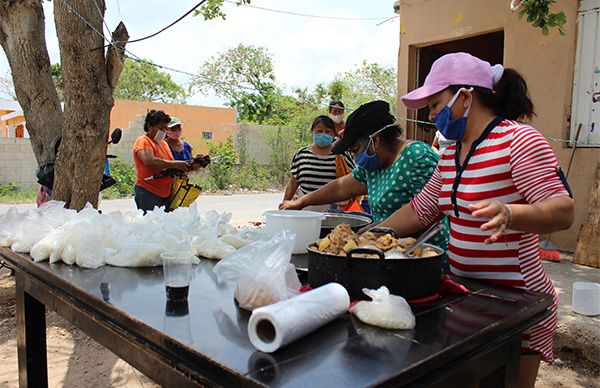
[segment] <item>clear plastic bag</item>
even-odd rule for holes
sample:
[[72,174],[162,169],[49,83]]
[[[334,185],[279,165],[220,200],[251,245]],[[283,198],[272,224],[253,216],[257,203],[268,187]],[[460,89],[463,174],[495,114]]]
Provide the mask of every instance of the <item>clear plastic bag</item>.
[[415,318],[410,307],[404,298],[400,296],[390,294],[389,290],[384,285],[376,290],[363,288],[363,292],[373,300],[371,301],[360,301],[349,310],[357,316],[360,321],[367,324],[388,329],[413,329],[416,323]]
[[236,281],[235,297],[241,307],[245,309],[250,310],[287,299],[298,294],[301,285],[294,267],[290,262],[291,255],[295,241],[295,234],[285,230],[268,239],[256,241],[245,246],[224,258],[215,266],[214,271],[217,275],[219,281],[228,280]]

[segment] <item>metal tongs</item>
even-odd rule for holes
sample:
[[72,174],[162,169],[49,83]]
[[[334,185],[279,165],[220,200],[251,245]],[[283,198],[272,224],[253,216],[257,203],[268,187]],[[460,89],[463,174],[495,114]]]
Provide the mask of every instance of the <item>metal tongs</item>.
[[445,230],[445,225],[440,222],[437,222],[424,232],[413,244],[406,248],[403,254],[405,258],[408,258],[409,254],[413,252],[417,248],[427,241],[436,234],[441,231]]
[[[417,248],[427,241],[436,234],[441,231],[445,230],[445,225],[439,221],[431,226],[411,245],[406,248],[403,252],[398,251],[394,251],[393,259],[402,259],[409,258],[409,255]],[[396,239],[397,235],[394,229],[385,227],[375,227],[369,230],[374,233],[391,233]]]

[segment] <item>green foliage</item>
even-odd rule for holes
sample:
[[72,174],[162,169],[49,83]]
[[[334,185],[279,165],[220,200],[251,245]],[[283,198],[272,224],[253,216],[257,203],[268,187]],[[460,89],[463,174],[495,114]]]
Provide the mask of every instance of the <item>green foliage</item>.
[[[202,15],[204,18],[204,20],[211,20],[217,18],[221,18],[224,20],[226,19],[226,15],[222,12],[221,8],[225,0],[207,0],[200,8],[194,11],[194,16]],[[250,0],[241,0],[237,1],[237,5],[248,4],[250,3]]]
[[338,74],[331,83],[326,86],[326,94],[333,99],[339,99],[343,101],[345,105],[354,109],[362,104],[374,100],[379,99],[389,102],[392,112],[396,112],[397,90],[396,71],[391,67],[385,67],[375,63],[369,63],[365,60],[361,64],[356,66],[354,70]]
[[298,148],[298,143],[297,138],[294,133],[287,128],[279,127],[270,129],[267,135],[268,142],[271,147],[271,153],[270,157],[271,167],[271,175],[276,184],[283,187],[288,182],[290,175],[290,164],[293,157]]
[[556,2],[553,0],[520,0],[521,8],[519,15],[519,19],[522,19],[527,14],[527,21],[535,27],[541,28],[543,35],[548,35],[551,28],[556,27],[561,35],[565,35],[564,26],[566,24],[567,18],[566,14],[562,11],[555,13],[550,12],[550,5]]
[[[150,101],[168,103],[185,103],[188,96],[186,89],[177,84],[168,73],[163,72],[159,70],[149,61],[136,61],[126,57],[124,64],[123,70],[120,76],[118,84],[114,91],[115,98],[143,101]],[[52,77],[60,99],[62,100],[64,85],[61,66],[59,63],[51,65]]]
[[233,178],[233,168],[236,162],[237,156],[235,146],[231,137],[228,137],[225,142],[213,143],[208,143],[209,153],[210,157],[218,156],[222,157],[217,162],[213,163],[209,167],[210,175],[212,182],[216,188],[222,190],[227,189],[231,186]]
[[111,176],[116,180],[116,184],[108,188],[102,192],[103,198],[108,199],[121,198],[128,197],[133,195],[134,185],[136,178],[136,174],[135,167],[131,164],[117,159],[112,161],[110,166],[111,170]]
[[199,73],[199,78],[191,84],[191,88],[205,94],[212,90],[217,96],[229,99],[228,105],[237,108],[240,121],[256,123],[263,123],[272,113],[275,99],[283,93],[276,87],[271,55],[266,48],[239,44],[238,46],[212,57],[203,64]]
[[154,65],[147,61],[141,62],[127,58],[117,86],[114,92],[115,98],[146,101],[159,101],[165,103],[184,103],[188,95],[185,89],[172,80],[170,75],[157,69]]
[[235,174],[234,180],[236,188],[252,190],[265,190],[269,188],[273,185],[269,172],[265,168],[261,166],[253,159],[249,159],[245,164],[239,166],[239,167]]
[[0,203],[16,203],[35,202],[37,197],[37,191],[33,189],[21,187],[9,182],[0,184]]

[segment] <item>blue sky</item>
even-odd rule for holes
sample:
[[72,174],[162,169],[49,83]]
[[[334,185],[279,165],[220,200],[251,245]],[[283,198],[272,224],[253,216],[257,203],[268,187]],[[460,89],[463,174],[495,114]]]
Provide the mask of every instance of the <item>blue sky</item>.
[[[383,20],[339,20],[303,17],[277,13],[226,3],[224,9],[227,15],[226,20],[204,21],[202,17],[188,17],[170,29],[153,38],[126,46],[129,50],[138,56],[166,66],[196,74],[201,64],[210,57],[240,43],[266,47],[273,57],[277,82],[288,87],[311,87],[320,82],[329,82],[336,73],[353,69],[355,65],[365,60],[396,68],[399,39],[399,24],[398,17],[377,26]],[[113,30],[121,19],[128,28],[131,40],[153,33],[172,22],[196,4],[198,0],[107,0],[106,23]],[[331,17],[368,18],[393,16],[393,0],[337,0],[306,0],[300,1],[252,0],[251,5],[266,8]],[[52,63],[60,61],[52,11],[52,3],[44,2],[46,20],[46,36],[48,49]],[[214,96],[197,94],[188,99],[188,103],[201,105],[220,106],[225,102]],[[0,50],[0,74],[4,75],[9,69],[4,52]],[[172,73],[172,77],[180,84],[187,85],[191,78],[185,75]]]

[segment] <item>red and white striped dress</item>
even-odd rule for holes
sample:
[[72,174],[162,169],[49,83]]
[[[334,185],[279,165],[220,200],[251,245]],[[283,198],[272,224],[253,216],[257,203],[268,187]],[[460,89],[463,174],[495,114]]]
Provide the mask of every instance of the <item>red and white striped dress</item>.
[[505,120],[498,124],[475,150],[463,173],[456,195],[459,217],[455,217],[454,208],[451,201],[451,193],[456,171],[455,160],[456,144],[446,148],[431,179],[411,203],[422,224],[428,224],[434,221],[442,212],[448,216],[450,224],[449,261],[451,272],[456,275],[480,280],[486,282],[536,291],[553,295],[552,315],[530,329],[522,338],[522,352],[539,351],[545,361],[553,362],[553,338],[557,322],[557,307],[554,287],[541,265],[539,254],[539,235],[510,230],[503,235],[500,242],[485,245],[484,240],[491,235],[491,231],[481,231],[480,226],[488,220],[471,217],[468,205],[487,200],[496,200],[508,204],[532,204],[551,197],[570,195],[555,171],[559,165],[553,150],[544,137],[535,128],[513,121]]

